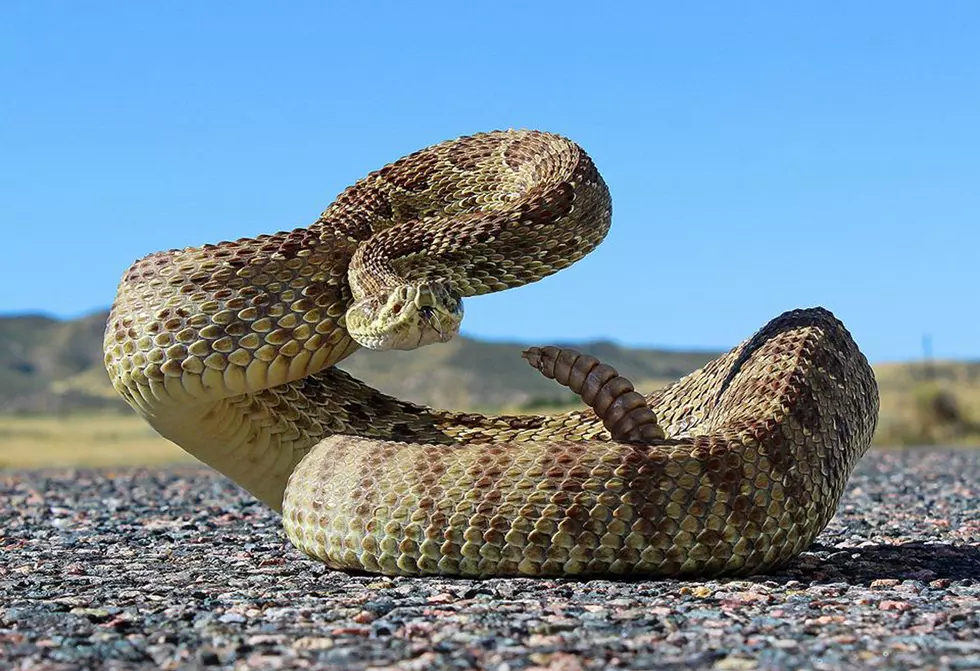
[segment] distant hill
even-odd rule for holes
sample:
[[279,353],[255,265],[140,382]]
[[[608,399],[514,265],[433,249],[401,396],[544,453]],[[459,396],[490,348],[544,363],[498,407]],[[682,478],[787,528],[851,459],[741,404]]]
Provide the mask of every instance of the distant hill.
[[[379,353],[361,350],[340,365],[345,370],[383,391],[419,403],[457,410],[543,412],[578,403],[571,393],[535,372],[519,355],[526,345],[511,343],[492,343],[461,337],[447,343],[409,352]],[[65,321],[39,316],[0,317],[0,415],[21,414],[59,415],[94,412],[123,414],[131,412],[112,389],[102,363],[101,343],[106,313]],[[881,410],[875,440],[883,445],[980,444],[980,362],[887,363],[874,366],[881,395]],[[576,349],[591,353],[629,377],[640,391],[649,391],[689,373],[714,357],[716,353],[627,348],[602,341],[572,344]]]
[[[348,372],[385,392],[420,403],[456,409],[532,408],[565,404],[574,400],[571,393],[535,372],[519,355],[526,345],[514,343],[491,343],[460,337],[448,343],[409,352],[358,352],[340,365]],[[124,411],[128,409],[112,389],[102,363],[102,337],[106,316],[105,312],[73,320],[62,321],[42,316],[0,317],[0,413],[26,413],[59,414],[83,411]],[[574,343],[575,348],[592,354],[629,376],[639,389],[648,390],[689,373],[714,357],[716,353],[624,348],[609,342]]]
[[41,316],[0,317],[0,413],[20,412],[57,413],[88,410],[121,409],[125,406],[116,395],[103,368],[101,346],[106,314],[97,314],[70,321],[63,321]]

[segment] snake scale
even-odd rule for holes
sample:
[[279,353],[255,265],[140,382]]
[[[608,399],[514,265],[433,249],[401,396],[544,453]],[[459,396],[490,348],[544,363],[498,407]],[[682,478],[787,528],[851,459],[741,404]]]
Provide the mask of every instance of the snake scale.
[[[341,193],[312,225],[294,231],[153,254],[134,263],[125,273],[107,323],[104,361],[115,388],[157,431],[223,473],[281,514],[287,536],[299,549],[335,568],[403,575],[511,576],[699,575],[744,574],[774,569],[801,553],[831,519],[852,469],[869,445],[877,422],[878,394],[872,370],[843,325],[825,309],[794,310],[779,316],[733,350],[665,388],[643,397],[612,367],[568,349],[532,348],[524,356],[538,371],[579,394],[588,408],[553,416],[490,416],[432,409],[387,396],[333,366],[363,345],[373,349],[410,349],[450,339],[460,328],[463,298],[534,282],[576,262],[602,241],[611,222],[610,193],[592,161],[578,145],[560,136],[536,131],[501,131],[464,137],[420,150],[368,175]],[[610,290],[645,290],[610,282]]]

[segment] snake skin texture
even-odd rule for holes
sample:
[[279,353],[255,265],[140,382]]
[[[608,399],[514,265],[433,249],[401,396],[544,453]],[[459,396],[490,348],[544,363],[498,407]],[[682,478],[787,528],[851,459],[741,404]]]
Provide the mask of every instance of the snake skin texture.
[[312,225],[289,232],[153,254],[135,263],[123,276],[105,331],[105,364],[117,392],[160,433],[226,475],[282,514],[286,534],[299,549],[333,567],[400,575],[709,575],[759,572],[782,565],[802,551],[831,519],[854,464],[868,448],[877,421],[878,395],[872,370],[843,325],[823,308],[786,312],[726,355],[664,389],[643,397],[610,366],[570,350],[534,347],[524,354],[533,367],[579,394],[590,408],[552,416],[490,416],[430,409],[387,396],[333,367],[364,343],[407,348],[446,339],[458,325],[458,299],[526,284],[569,266],[602,242],[612,218],[608,189],[584,150],[563,137],[535,131],[503,131],[464,137],[424,149],[372,173],[343,192]]

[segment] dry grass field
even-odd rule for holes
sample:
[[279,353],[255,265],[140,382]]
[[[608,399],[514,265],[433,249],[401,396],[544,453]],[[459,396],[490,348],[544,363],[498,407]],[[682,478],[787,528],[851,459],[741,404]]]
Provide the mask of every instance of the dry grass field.
[[[157,434],[137,416],[129,414],[69,414],[62,416],[0,416],[0,468],[36,468],[52,466],[144,466],[194,461],[189,455]],[[881,394],[881,412],[875,442],[879,445],[980,445],[980,366],[938,362],[929,366],[922,364],[886,364],[875,367]],[[553,406],[543,402],[532,402],[502,409],[509,413],[546,413],[570,409],[578,405]],[[636,385],[642,391],[649,391],[665,383],[663,379],[648,379]],[[500,408],[474,408],[486,412],[500,412]]]
[[875,437],[876,443],[884,445],[980,445],[980,364],[956,362],[879,364],[874,367],[881,397],[879,425]]
[[20,469],[56,466],[141,466],[194,461],[186,452],[158,435],[141,419],[134,415],[71,415],[63,417],[28,416],[0,416],[0,468]]

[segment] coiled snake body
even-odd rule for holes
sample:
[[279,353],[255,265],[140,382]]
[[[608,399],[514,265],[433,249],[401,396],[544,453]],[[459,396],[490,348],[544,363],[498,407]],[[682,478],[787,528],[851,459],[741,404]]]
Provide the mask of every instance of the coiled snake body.
[[780,566],[803,550],[832,517],[850,472],[870,443],[877,417],[878,391],[869,365],[842,324],[824,309],[792,311],[779,317],[727,354],[664,389],[642,397],[613,368],[569,350],[531,348],[525,356],[539,371],[578,392],[590,408],[555,416],[488,416],[428,409],[384,395],[332,366],[359,347],[410,349],[453,337],[462,318],[462,298],[534,282],[580,259],[604,238],[612,216],[608,190],[586,153],[560,136],[531,131],[505,131],[465,137],[415,152],[347,188],[310,227],[256,238],[154,254],[135,263],[124,275],[105,330],[105,363],[116,390],[157,430],[282,513],[287,536],[298,548],[336,568],[409,575],[706,575],[756,572]]

